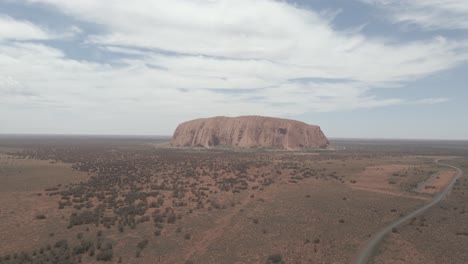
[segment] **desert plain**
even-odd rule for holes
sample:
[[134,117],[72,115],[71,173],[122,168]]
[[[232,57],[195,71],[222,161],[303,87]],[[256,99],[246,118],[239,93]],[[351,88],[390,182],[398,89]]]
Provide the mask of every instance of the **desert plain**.
[[[457,170],[435,163],[439,160],[468,171],[468,141],[438,141],[358,140],[330,139],[330,148],[290,151],[264,148],[248,149],[212,148],[175,148],[168,145],[169,137],[62,136],[15,136],[2,135],[0,141],[0,263],[321,263],[355,263],[358,255],[372,236],[384,227],[429,202],[439,193],[446,189],[457,174]],[[448,196],[431,208],[395,228],[377,246],[367,263],[468,263],[468,180],[464,173],[455,182]]]

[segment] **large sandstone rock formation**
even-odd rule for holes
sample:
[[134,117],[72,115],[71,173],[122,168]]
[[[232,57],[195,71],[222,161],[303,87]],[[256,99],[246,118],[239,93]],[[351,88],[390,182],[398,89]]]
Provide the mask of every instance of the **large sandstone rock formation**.
[[258,116],[223,117],[219,117],[205,118],[184,122],[177,127],[172,138],[172,145],[182,147],[203,147],[224,146],[246,148],[266,147],[267,148],[282,148],[292,150],[306,148],[324,148],[330,143],[318,125],[309,125],[303,122],[293,120]]

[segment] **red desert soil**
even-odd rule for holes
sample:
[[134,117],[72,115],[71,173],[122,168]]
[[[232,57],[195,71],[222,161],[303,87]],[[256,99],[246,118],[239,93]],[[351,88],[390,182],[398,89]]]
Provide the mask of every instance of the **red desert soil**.
[[410,166],[402,165],[383,165],[379,166],[372,166],[366,167],[364,171],[355,176],[354,178],[356,182],[350,186],[356,189],[372,190],[376,192],[389,193],[398,191],[398,186],[393,184],[389,184],[389,179],[391,174],[398,171],[410,168]]
[[402,191],[398,184],[390,184],[389,182],[391,177],[393,173],[406,170],[415,166],[401,165],[382,165],[380,166],[372,166],[366,167],[363,172],[354,177],[356,183],[349,185],[354,189],[395,196],[411,198],[423,200],[430,200],[430,197],[407,194]]
[[425,193],[432,194],[440,192],[444,189],[446,188],[446,187],[456,175],[458,173],[455,171],[443,171],[439,173],[438,177],[435,178],[426,184],[426,186],[421,192],[421,193]]
[[249,196],[245,196],[241,201],[240,204],[244,206],[238,207],[237,206],[237,210],[230,212],[221,218],[215,221],[216,225],[212,229],[205,232],[203,237],[196,242],[190,249],[186,256],[187,261],[191,259],[197,255],[201,255],[205,254],[211,244],[225,233],[226,230],[231,227],[232,218],[239,213],[239,209],[244,207],[248,203],[250,199]]
[[[366,238],[368,233],[398,216],[399,212],[404,213],[410,208],[419,205],[421,201],[404,197],[397,197],[389,200],[385,195],[353,190],[345,185],[313,179],[307,179],[298,184],[279,183],[255,194],[255,198],[235,209],[239,213],[233,213],[231,218],[223,218],[221,225],[228,223],[220,233],[217,227],[204,234],[202,251],[192,255],[190,259],[197,263],[264,263],[269,254],[281,252],[286,263],[344,263],[359,245],[359,241]],[[341,217],[347,224],[339,223]],[[391,208],[397,208],[397,212],[392,212]],[[306,238],[311,241],[305,243]],[[318,238],[320,242],[313,242]]]
[[256,116],[222,117],[203,118],[185,122],[176,127],[172,140],[172,146],[185,147],[190,146],[201,147],[226,146],[244,148],[269,147],[289,149],[316,148],[322,148],[328,146],[329,142],[319,126],[311,125],[299,121],[268,117]]
[[[7,155],[0,155],[0,200],[0,236],[5,243],[0,243],[0,252],[9,252],[20,249],[25,251],[33,248],[47,240],[55,241],[59,238],[69,236],[69,233],[65,227],[67,221],[61,218],[70,210],[57,211],[58,196],[51,196],[45,195],[44,188],[57,186],[59,184],[63,185],[88,179],[89,175],[87,173],[72,171],[70,163],[68,164],[46,160],[18,159]],[[47,219],[39,220],[35,219],[38,214],[44,214]],[[49,236],[50,233],[54,233],[54,237]]]
[[413,263],[436,264],[436,262],[424,253],[418,251],[416,247],[410,242],[405,240],[398,234],[391,234],[389,239],[387,239],[387,242],[384,246],[384,254],[377,255],[374,259],[374,264],[400,264]]

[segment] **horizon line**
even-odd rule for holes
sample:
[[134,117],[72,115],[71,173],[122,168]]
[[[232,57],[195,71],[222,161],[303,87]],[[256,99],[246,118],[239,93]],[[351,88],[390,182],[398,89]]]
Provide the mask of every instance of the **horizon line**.
[[[94,134],[78,133],[74,134],[70,133],[66,134],[60,133],[26,133],[0,133],[0,137],[3,136],[73,136],[80,137],[78,136],[91,137],[93,136],[98,137],[158,137],[167,137],[169,138],[173,136],[171,135],[143,134]],[[396,138],[374,137],[326,137],[330,140],[368,140],[373,141],[371,140],[394,141],[400,140],[405,141],[468,141],[468,137],[467,139],[433,138],[425,138],[421,139],[411,138]]]

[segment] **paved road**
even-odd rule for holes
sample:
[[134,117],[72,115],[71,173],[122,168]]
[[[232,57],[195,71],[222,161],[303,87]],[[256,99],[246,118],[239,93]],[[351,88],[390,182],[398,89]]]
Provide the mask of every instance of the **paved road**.
[[392,229],[397,227],[403,223],[420,214],[438,203],[449,194],[451,190],[457,179],[463,175],[463,171],[459,168],[448,164],[442,163],[438,160],[435,160],[437,164],[457,170],[458,174],[453,179],[450,183],[445,190],[437,194],[431,201],[431,202],[400,218],[387,226],[380,231],[371,238],[359,254],[356,260],[355,264],[367,264],[370,257],[376,248],[376,247],[382,240],[386,234],[392,231]]

